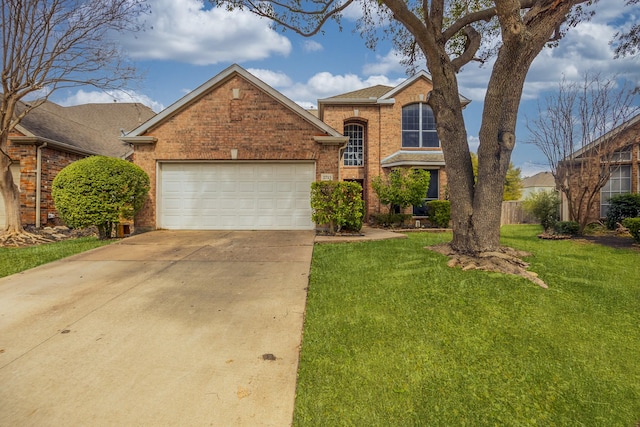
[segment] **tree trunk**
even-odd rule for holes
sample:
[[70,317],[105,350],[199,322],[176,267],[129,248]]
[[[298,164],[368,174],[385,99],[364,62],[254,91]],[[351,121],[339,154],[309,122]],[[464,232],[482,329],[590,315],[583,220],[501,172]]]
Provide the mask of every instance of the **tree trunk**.
[[24,231],[21,223],[20,214],[20,194],[18,186],[15,185],[11,171],[11,159],[5,154],[0,151],[0,193],[4,200],[6,217],[6,223],[3,231],[10,233],[21,233]]

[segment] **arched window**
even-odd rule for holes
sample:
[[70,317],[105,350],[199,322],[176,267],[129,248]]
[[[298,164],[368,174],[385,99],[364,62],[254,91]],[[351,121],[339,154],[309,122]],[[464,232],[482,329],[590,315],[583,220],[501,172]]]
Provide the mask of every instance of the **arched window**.
[[354,123],[349,123],[344,125],[344,136],[349,136],[349,141],[344,153],[343,162],[344,166],[363,166],[364,152],[364,146],[365,130],[363,125]]
[[440,147],[439,140],[436,130],[435,118],[431,107],[424,103],[418,103],[405,106],[402,110],[402,148],[409,148]]

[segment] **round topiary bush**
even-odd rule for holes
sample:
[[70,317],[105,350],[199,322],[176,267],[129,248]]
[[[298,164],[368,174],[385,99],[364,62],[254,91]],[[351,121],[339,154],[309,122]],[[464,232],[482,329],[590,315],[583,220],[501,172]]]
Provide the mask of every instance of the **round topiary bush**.
[[57,210],[61,219],[69,226],[75,228],[81,228],[91,226],[97,226],[100,239],[111,238],[113,226],[123,219],[132,219],[136,212],[141,209],[148,193],[150,186],[148,175],[139,167],[125,160],[101,156],[92,156],[75,162],[62,169],[53,181],[52,190],[52,196]]

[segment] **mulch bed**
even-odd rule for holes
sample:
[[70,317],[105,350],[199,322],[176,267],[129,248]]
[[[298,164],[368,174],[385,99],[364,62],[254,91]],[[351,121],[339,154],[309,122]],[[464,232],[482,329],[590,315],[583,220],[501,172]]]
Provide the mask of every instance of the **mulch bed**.
[[617,249],[632,249],[640,252],[640,245],[633,240],[633,238],[627,236],[613,235],[593,235],[589,236],[581,236],[575,240],[584,240]]

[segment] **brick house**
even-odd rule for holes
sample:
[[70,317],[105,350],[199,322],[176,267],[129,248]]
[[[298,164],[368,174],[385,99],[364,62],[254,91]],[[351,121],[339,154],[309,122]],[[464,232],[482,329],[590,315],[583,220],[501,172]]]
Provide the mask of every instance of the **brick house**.
[[[613,196],[628,193],[640,193],[640,113],[620,126],[610,131],[590,144],[572,154],[565,162],[579,163],[593,161],[595,156],[600,156],[598,149],[602,143],[611,144],[615,151],[611,157],[610,166],[610,178],[600,191],[598,196],[588,208],[588,222],[593,222],[606,217],[609,206],[609,199]],[[562,211],[561,215],[563,220],[569,220],[569,215],[566,200],[563,193],[562,198]],[[584,176],[579,179],[569,183],[576,192],[579,185],[584,184]],[[561,163],[559,169],[563,168]]]
[[[58,172],[73,161],[92,155],[102,155],[125,158],[132,153],[131,147],[118,139],[123,131],[132,129],[156,114],[152,110],[142,104],[132,103],[90,104],[66,107],[48,101],[29,112],[9,136],[8,152],[12,160],[11,168],[15,183],[20,186],[21,218],[22,225],[39,227],[48,223],[56,223],[57,214],[51,196],[51,185]],[[5,215],[4,200],[0,196],[0,228],[5,227]]]
[[134,146],[133,161],[149,174],[152,189],[145,205],[135,218],[136,229],[270,229],[309,230],[315,227],[311,220],[310,185],[315,180],[333,180],[339,177],[339,154],[349,139],[239,66],[232,65],[125,136],[120,139]]
[[[350,137],[350,141],[341,159],[339,177],[344,180],[352,180],[360,183],[363,187],[364,198],[368,216],[385,211],[386,207],[381,206],[371,186],[374,177],[385,174],[397,167],[407,167],[427,169],[431,173],[430,185],[425,200],[446,199],[447,183],[444,157],[435,127],[434,115],[427,103],[433,85],[429,74],[422,71],[395,87],[379,85],[319,100],[318,105],[318,115],[321,120]],[[412,213],[417,218],[426,215],[425,207],[415,206]],[[471,101],[461,96],[460,100],[465,107]]]
[[[318,180],[353,180],[362,184],[365,203],[369,215],[380,212],[381,207],[371,187],[371,179],[396,167],[424,168],[431,172],[431,185],[425,199],[441,199],[446,197],[446,178],[444,158],[436,132],[433,114],[426,102],[432,87],[430,76],[423,71],[396,87],[378,86],[319,100],[317,115],[307,111],[239,66],[234,64],[120,139],[134,146],[133,161],[149,174],[152,190],[146,204],[136,218],[136,229],[313,229],[310,205],[310,184]],[[418,217],[425,215],[423,207],[416,207],[413,214]],[[464,106],[471,101],[461,97]]]

